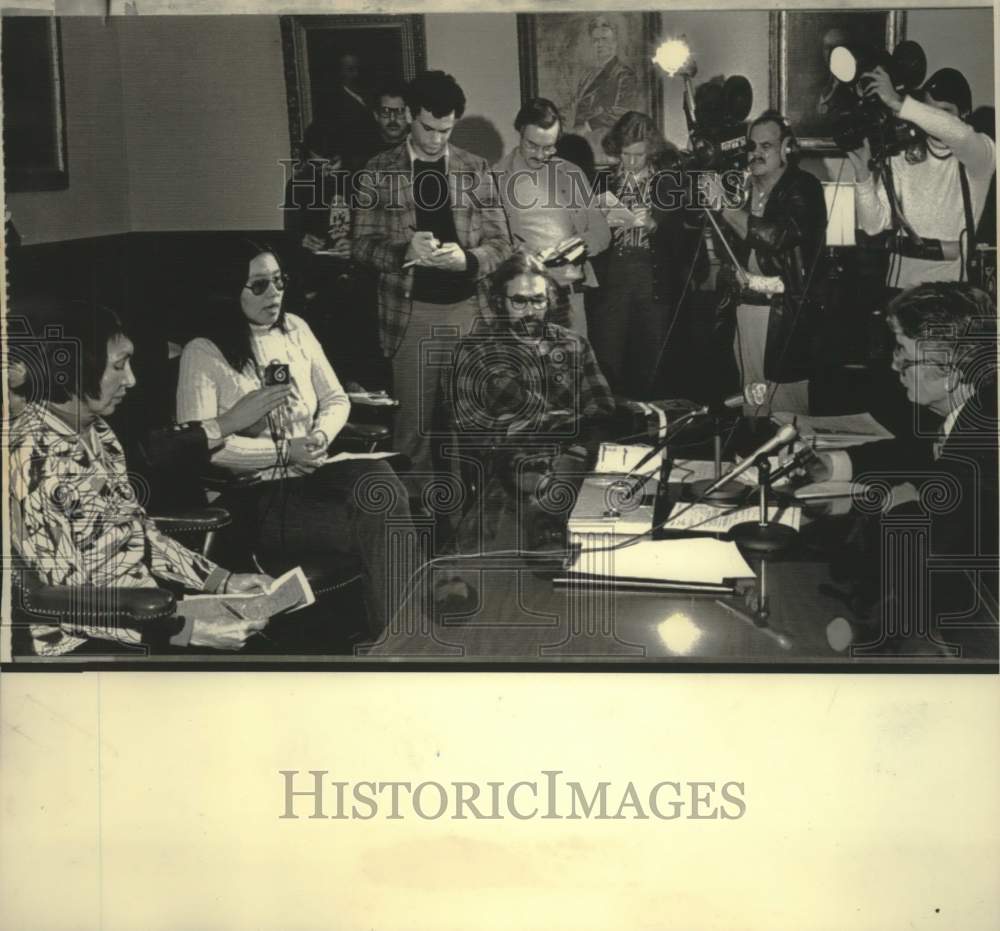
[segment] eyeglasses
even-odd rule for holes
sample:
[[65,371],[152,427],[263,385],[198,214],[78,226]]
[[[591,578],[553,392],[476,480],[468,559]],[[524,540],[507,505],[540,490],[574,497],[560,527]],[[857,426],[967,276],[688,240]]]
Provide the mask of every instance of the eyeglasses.
[[513,308],[520,310],[526,309],[529,305],[534,309],[540,310],[545,309],[548,305],[548,295],[507,295],[507,299]]
[[902,347],[898,346],[894,347],[892,355],[892,365],[899,373],[904,373],[916,366],[923,365],[935,367],[942,369],[948,369],[949,365],[945,360],[931,358],[915,359],[905,358],[902,354]]
[[533,152],[554,153],[557,151],[557,145],[553,144],[545,145],[540,145],[527,139],[522,139],[522,143],[526,149]]
[[384,119],[391,119],[395,117],[401,119],[405,119],[405,107],[393,108],[395,107],[380,107],[376,109],[377,114]]
[[264,294],[272,284],[279,293],[284,290],[288,281],[288,277],[282,272],[267,278],[257,278],[245,284],[244,288],[249,289],[253,295],[260,296]]

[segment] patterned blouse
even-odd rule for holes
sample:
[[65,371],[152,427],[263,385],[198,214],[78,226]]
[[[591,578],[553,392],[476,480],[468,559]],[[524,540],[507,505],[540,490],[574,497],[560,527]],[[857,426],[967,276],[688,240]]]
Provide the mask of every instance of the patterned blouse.
[[[100,417],[82,434],[77,433],[43,405],[29,403],[11,426],[10,450],[12,544],[49,585],[78,587],[81,596],[79,617],[64,622],[63,626],[47,623],[31,624],[31,634],[37,655],[62,655],[93,637],[131,644],[141,643],[140,632],[114,622],[107,601],[101,597],[100,589],[155,587],[157,577],[200,591],[214,591],[229,573],[160,532],[147,515],[130,480],[122,447],[108,424]],[[86,617],[96,609],[104,617]]]

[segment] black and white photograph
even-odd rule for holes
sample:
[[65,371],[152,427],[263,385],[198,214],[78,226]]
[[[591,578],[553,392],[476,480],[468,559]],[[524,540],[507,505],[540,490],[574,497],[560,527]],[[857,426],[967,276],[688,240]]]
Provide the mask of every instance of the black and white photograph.
[[12,820],[0,863],[49,863],[49,873],[0,880],[0,926],[23,928],[745,928],[995,928],[996,818],[998,638],[998,489],[994,8],[987,6],[598,10],[596,2],[560,7],[264,3],[234,11],[191,1],[26,0],[2,11],[3,351],[2,801]]

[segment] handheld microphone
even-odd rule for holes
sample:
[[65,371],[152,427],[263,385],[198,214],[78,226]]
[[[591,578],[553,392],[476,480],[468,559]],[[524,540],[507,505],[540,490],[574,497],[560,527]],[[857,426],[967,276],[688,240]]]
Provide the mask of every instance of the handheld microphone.
[[793,442],[798,436],[798,432],[795,426],[789,424],[782,427],[774,437],[763,444],[747,457],[714,482],[702,493],[701,497],[708,496],[749,469],[759,457],[768,455],[783,446]]
[[721,403],[716,405],[704,405],[693,413],[699,416],[704,416],[722,409],[739,409],[745,404],[751,406],[759,406],[765,402],[769,388],[768,383],[756,382],[746,385],[742,392],[723,399]]

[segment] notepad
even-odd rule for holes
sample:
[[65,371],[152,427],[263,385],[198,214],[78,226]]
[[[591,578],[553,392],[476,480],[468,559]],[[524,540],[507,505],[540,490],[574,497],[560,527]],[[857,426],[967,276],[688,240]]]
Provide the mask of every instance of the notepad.
[[178,614],[190,619],[214,619],[220,617],[220,611],[228,610],[232,615],[245,619],[262,620],[284,613],[292,613],[315,603],[315,596],[302,568],[296,567],[274,580],[264,592],[243,594],[239,593],[186,595],[178,600]]

